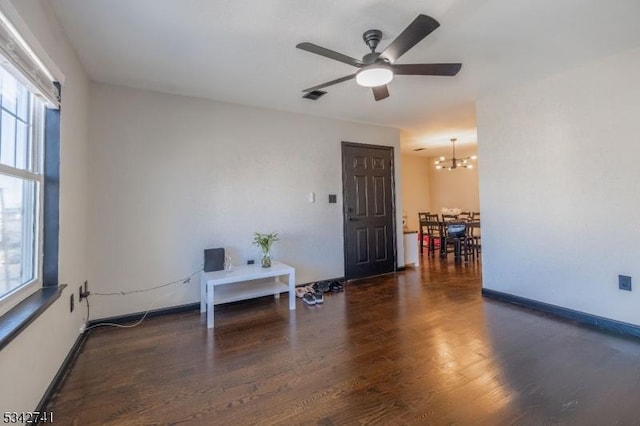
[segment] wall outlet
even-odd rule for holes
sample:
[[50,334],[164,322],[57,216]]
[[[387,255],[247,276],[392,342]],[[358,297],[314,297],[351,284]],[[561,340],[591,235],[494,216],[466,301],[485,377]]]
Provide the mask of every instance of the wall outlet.
[[73,292],[70,296],[70,312],[73,312],[74,310],[74,296]]
[[83,298],[87,298],[90,294],[90,292],[88,290],[88,281],[85,281],[83,286],[80,286],[79,289],[79,301],[82,301]]
[[622,290],[628,291],[632,291],[632,280],[630,276],[619,275],[618,278],[619,289]]

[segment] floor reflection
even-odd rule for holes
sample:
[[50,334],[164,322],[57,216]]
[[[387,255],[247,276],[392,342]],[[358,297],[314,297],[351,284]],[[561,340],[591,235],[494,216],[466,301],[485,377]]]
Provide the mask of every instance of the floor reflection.
[[634,397],[640,390],[640,344],[636,339],[626,338],[586,327],[527,309],[488,300],[482,304],[493,363],[499,366],[501,382],[512,390],[514,397],[510,409],[526,419],[539,419],[562,424],[594,425],[609,424],[640,424],[640,410]]

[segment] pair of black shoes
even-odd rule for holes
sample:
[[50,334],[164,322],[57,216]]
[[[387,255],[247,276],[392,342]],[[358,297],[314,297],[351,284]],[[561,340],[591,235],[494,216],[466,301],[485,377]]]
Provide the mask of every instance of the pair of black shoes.
[[318,282],[313,284],[313,289],[317,292],[324,293],[331,292],[335,293],[343,291],[343,285],[338,281],[324,281]]

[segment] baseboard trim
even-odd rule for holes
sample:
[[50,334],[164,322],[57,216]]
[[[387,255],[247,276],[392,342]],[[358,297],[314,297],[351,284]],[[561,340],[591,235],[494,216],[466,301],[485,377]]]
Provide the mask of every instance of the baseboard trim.
[[590,314],[522,297],[494,290],[483,288],[482,295],[488,298],[529,308],[547,313],[600,329],[640,338],[640,326]]
[[[147,313],[145,318],[153,318],[170,315],[195,311],[200,309],[200,302],[196,302],[188,304],[152,310]],[[140,312],[129,314],[104,318],[89,321],[87,324],[87,328],[91,327],[95,325],[105,323],[120,324],[124,324],[138,321],[145,316],[145,312]]]
[[56,374],[43,395],[35,411],[40,412],[45,412],[49,403],[64,381],[87,339],[88,333],[80,333]]
[[398,266],[396,269],[397,272],[401,272],[406,270],[408,268],[405,266]]

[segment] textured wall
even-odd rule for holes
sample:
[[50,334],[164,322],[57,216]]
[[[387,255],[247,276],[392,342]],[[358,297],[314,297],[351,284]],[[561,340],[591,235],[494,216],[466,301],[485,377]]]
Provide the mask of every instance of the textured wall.
[[640,176],[638,161],[640,157],[640,103],[637,98],[640,91],[640,50],[636,49],[607,58],[539,82],[481,99],[477,102],[480,167],[480,189],[483,218],[483,285],[488,288],[634,324],[640,324],[640,293],[620,291],[617,285],[618,273],[640,279],[640,247],[637,242],[640,235],[640,223],[634,219],[640,207],[637,186]]
[[[279,232],[280,240],[274,246],[274,257],[296,267],[296,280],[300,283],[343,276],[342,192],[341,141],[395,146],[397,203],[401,207],[399,138],[398,130],[228,104],[193,98],[98,84],[91,84],[90,155],[91,189],[89,236],[90,246],[90,277],[95,289],[104,292],[146,288],[175,280],[201,268],[204,248],[224,247],[237,265],[258,257],[258,249],[251,245],[253,232]],[[169,288],[157,292],[97,299],[95,305],[95,318],[199,301],[199,290],[195,281],[184,288]],[[403,265],[401,221],[402,207],[397,208],[399,263]],[[338,204],[328,204],[328,194],[338,194]],[[308,203],[309,192],[316,192],[316,203]]]

